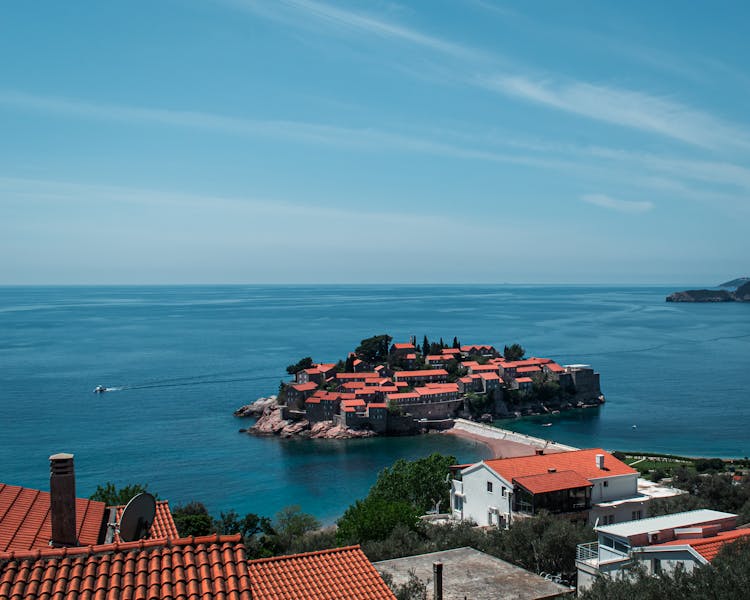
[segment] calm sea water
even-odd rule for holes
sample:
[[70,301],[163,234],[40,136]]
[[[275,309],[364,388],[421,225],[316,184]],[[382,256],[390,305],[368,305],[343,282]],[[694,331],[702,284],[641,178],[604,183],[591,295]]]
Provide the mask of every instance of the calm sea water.
[[[237,433],[249,423],[232,417],[234,408],[276,390],[286,365],[308,354],[321,361],[335,361],[369,335],[387,332],[401,340],[411,335],[498,344],[520,342],[531,355],[550,356],[562,363],[585,362],[597,367],[608,402],[601,409],[504,422],[503,426],[582,447],[600,445],[610,449],[665,451],[693,455],[743,456],[750,454],[748,430],[750,423],[750,304],[666,304],[663,299],[673,288],[640,287],[444,286],[180,286],[168,287],[0,287],[0,481],[47,489],[49,455],[63,450],[75,453],[79,495],[89,495],[99,482],[144,482],[174,504],[198,498],[214,512],[229,509],[271,515],[285,505],[296,504],[330,522],[355,499],[364,496],[381,468],[402,457],[413,458],[437,451],[455,454],[462,462],[487,456],[484,447],[448,436],[342,441],[287,441],[257,438]],[[101,395],[91,393],[97,384],[124,389]]]

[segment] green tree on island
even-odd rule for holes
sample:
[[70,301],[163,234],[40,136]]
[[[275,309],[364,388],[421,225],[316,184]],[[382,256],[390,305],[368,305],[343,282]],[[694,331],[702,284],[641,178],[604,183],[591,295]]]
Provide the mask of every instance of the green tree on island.
[[366,362],[373,364],[383,363],[387,361],[389,353],[390,344],[392,337],[386,334],[382,334],[361,340],[360,344],[355,350],[356,355]]
[[522,360],[525,355],[525,349],[519,344],[515,343],[509,346],[507,344],[504,348],[503,355],[506,361],[513,361]]
[[286,372],[291,375],[294,375],[298,372],[302,370],[307,369],[312,367],[314,363],[312,358],[308,356],[301,359],[295,364],[290,365],[286,367]]

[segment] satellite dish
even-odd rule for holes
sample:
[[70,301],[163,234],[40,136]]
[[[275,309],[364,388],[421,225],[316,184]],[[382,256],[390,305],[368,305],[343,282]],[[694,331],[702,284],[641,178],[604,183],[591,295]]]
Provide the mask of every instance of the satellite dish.
[[118,529],[120,538],[123,542],[127,542],[139,540],[147,537],[154,519],[156,511],[156,501],[154,496],[146,492],[138,494],[131,499],[124,509],[120,520]]

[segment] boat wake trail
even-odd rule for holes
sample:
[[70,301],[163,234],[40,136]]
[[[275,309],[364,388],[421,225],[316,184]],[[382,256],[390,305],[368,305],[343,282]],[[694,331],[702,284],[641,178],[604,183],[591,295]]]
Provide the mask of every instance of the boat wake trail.
[[231,371],[184,377],[144,381],[144,382],[123,385],[115,387],[106,387],[107,392],[163,388],[184,387],[225,383],[244,382],[278,380],[279,376],[258,376],[230,377],[233,375],[246,375],[248,371]]

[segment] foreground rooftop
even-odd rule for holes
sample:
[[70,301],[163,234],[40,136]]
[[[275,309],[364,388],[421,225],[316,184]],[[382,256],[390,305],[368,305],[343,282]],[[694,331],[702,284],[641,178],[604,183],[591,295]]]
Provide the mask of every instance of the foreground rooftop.
[[393,578],[395,583],[400,585],[408,581],[409,571],[413,570],[419,579],[428,584],[428,598],[432,599],[433,562],[443,563],[443,599],[500,600],[537,600],[563,597],[574,592],[571,588],[553,582],[502,560],[469,547],[456,549],[384,561],[374,563],[376,569],[382,574],[389,573]]

